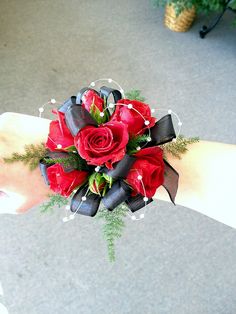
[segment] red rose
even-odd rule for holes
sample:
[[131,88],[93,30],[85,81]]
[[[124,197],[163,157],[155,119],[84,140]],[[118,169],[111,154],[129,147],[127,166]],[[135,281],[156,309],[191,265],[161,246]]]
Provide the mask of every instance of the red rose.
[[59,164],[55,164],[47,168],[47,174],[50,185],[50,189],[59,194],[63,196],[67,197],[71,194],[73,190],[83,184],[86,180],[88,176],[88,174],[86,171],[82,171],[74,170],[70,172],[64,172],[63,167]]
[[88,126],[84,128],[76,135],[75,140],[75,145],[78,150],[79,155],[86,160],[88,164],[100,166],[105,164],[107,168],[111,169],[114,162],[120,161],[124,157],[129,137],[128,135],[127,126],[121,123],[117,122],[108,123],[99,125],[98,127]]
[[59,151],[71,146],[74,145],[74,139],[69,130],[66,124],[65,120],[64,113],[57,111],[53,111],[53,113],[57,113],[58,117],[58,120],[51,121],[50,125],[48,138],[46,144],[45,144],[48,149],[52,151]]
[[[156,119],[152,117],[151,118],[151,114],[150,107],[146,104],[136,100],[122,99],[117,102],[117,103],[115,111],[111,117],[111,121],[121,121],[126,124],[128,125],[128,132],[132,135],[140,135],[144,133],[146,129],[151,127],[154,126]],[[129,109],[127,105],[131,104],[133,107]],[[149,121],[148,125],[145,124],[145,121]],[[123,105],[118,105],[120,104],[125,104]]]
[[[146,195],[150,199],[155,193],[158,187],[163,184],[164,180],[164,168],[163,153],[161,148],[157,147],[151,147],[147,148],[141,150],[135,154],[136,160],[132,166],[126,179],[128,183],[134,190],[135,194],[139,193],[144,196]],[[144,191],[143,184],[145,188],[145,193]]]
[[104,107],[104,103],[103,99],[94,91],[92,90],[88,90],[83,94],[82,99],[82,106],[89,112],[95,113],[96,109],[97,109],[101,112],[103,111]]

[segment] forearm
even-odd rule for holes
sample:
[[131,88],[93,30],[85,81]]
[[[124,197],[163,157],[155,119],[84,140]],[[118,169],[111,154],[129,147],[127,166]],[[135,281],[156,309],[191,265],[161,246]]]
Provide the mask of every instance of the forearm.
[[[236,217],[234,213],[234,201],[235,185],[236,169],[235,165],[236,157],[236,146],[234,145],[213,142],[199,141],[201,142],[189,146],[189,149],[187,153],[182,155],[182,159],[179,160],[169,156],[168,161],[176,170],[179,174],[179,186],[176,198],[176,204],[190,208],[200,212],[210,217],[234,227],[236,227]],[[169,201],[166,191],[162,187],[157,190],[155,197],[159,199]]]

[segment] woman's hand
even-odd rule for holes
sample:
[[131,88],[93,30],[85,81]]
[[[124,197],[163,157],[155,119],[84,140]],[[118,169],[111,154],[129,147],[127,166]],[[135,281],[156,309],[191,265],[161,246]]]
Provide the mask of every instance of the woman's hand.
[[17,162],[12,164],[8,164],[3,161],[3,158],[11,156],[13,152],[23,153],[25,145],[34,143],[34,144],[46,142],[50,120],[42,119],[37,117],[24,115],[15,113],[5,113],[0,116],[0,213],[9,213],[13,214],[18,213],[22,213],[45,200],[50,192],[49,188],[45,184],[39,170],[30,171],[28,167],[21,162]]

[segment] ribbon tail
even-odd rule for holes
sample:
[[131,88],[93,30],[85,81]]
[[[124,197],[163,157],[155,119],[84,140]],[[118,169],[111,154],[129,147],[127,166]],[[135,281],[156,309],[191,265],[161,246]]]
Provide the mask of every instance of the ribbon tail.
[[177,193],[178,187],[179,175],[175,169],[166,161],[164,160],[165,167],[164,172],[164,181],[163,186],[166,190],[167,191],[172,202],[175,206],[175,198]]

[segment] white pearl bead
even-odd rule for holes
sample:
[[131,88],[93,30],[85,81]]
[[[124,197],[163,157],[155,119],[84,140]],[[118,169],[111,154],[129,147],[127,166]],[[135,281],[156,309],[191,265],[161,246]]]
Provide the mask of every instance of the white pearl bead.
[[137,151],[141,150],[141,148],[139,145],[137,148],[136,146],[136,150],[139,150]]
[[52,99],[50,100],[51,104],[55,104],[56,102],[56,100],[54,99]]
[[115,104],[114,103],[110,103],[109,106],[109,108],[114,108]]
[[133,105],[132,104],[128,104],[128,108],[131,109],[133,108]]
[[147,202],[149,200],[147,199],[149,198],[145,197],[143,198],[144,202]]
[[140,216],[140,219],[143,219],[145,215],[144,214],[140,214],[139,218]]
[[103,117],[104,117],[104,112],[100,112],[100,116]]
[[90,86],[91,85],[93,88],[95,86],[95,82],[91,82]]
[[136,218],[133,214],[131,217],[132,220],[136,220]]
[[110,78],[108,80],[109,83],[112,83],[113,80]]
[[82,201],[86,201],[86,196],[83,196],[82,199]]
[[65,209],[68,210],[70,210],[70,205],[66,205]]
[[139,179],[137,180],[142,180],[142,176],[140,175],[139,174],[137,178]]
[[152,140],[149,136],[147,139],[148,142],[151,142]]
[[154,113],[155,111],[154,107],[152,110],[151,108],[151,112]]
[[170,108],[168,111],[168,114],[171,114],[172,112],[172,110]]
[[96,172],[99,172],[100,168],[98,165],[95,169]]
[[182,122],[180,120],[178,123],[179,126],[182,126]]
[[145,125],[149,125],[150,123],[147,119],[144,123]]
[[60,145],[59,143],[57,146],[58,149],[61,149],[62,147],[61,143]]
[[44,112],[44,108],[42,107],[41,106],[38,110],[40,111],[38,112],[42,112],[40,113]]

